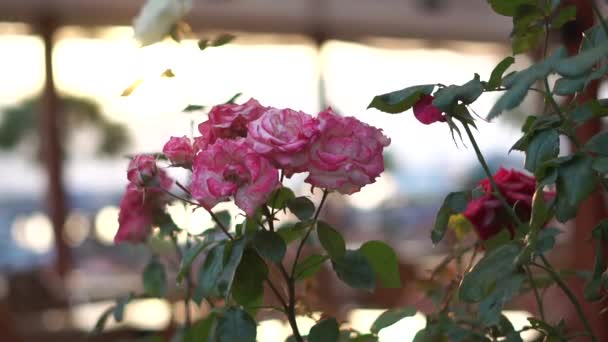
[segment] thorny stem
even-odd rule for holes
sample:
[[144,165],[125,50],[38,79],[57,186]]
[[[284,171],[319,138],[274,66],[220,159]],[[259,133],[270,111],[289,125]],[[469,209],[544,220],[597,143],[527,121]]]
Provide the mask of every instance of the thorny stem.
[[530,284],[532,287],[537,304],[541,319],[545,322],[545,316],[544,307],[541,296],[540,295],[537,287],[532,273],[529,266],[528,265],[524,265],[525,270],[527,275],[529,279]]
[[573,293],[563,281],[559,275],[554,269],[544,255],[540,254],[540,258],[544,265],[545,266],[535,263],[532,264],[546,271],[566,295],[574,306],[581,321],[582,322],[587,334],[588,334],[593,342],[597,342],[599,341],[597,337],[593,332],[591,327],[584,313],[580,304]]

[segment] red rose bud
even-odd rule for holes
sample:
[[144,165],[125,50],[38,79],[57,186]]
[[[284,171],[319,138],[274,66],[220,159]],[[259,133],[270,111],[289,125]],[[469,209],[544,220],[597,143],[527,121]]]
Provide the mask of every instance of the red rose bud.
[[428,125],[437,122],[443,122],[446,120],[441,110],[432,104],[434,96],[423,94],[413,107],[413,111],[416,118],[422,123]]

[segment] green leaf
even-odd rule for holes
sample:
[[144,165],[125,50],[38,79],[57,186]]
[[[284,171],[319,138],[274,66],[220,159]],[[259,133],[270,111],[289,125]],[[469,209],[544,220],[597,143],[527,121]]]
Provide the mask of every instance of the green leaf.
[[383,112],[394,114],[404,112],[410,108],[420,99],[422,95],[429,95],[434,89],[435,85],[429,84],[431,85],[420,85],[409,87],[396,91],[381,95],[375,96],[367,108],[375,108]]
[[300,220],[306,220],[312,217],[315,211],[315,205],[311,200],[306,197],[297,197],[287,202],[287,206],[292,213]]
[[320,269],[323,263],[330,257],[317,254],[312,254],[296,265],[295,271],[294,275],[297,280],[301,280],[312,276],[316,274]]
[[600,132],[592,137],[585,145],[585,149],[591,152],[596,153],[603,156],[608,156],[608,132]]
[[153,257],[144,270],[142,275],[143,279],[143,284],[145,293],[151,296],[156,297],[164,297],[166,293],[167,289],[167,280],[165,270],[163,265],[159,261],[157,257]]
[[133,293],[130,293],[130,294],[117,300],[113,310],[113,317],[116,322],[122,322],[124,318],[124,313],[126,305],[131,301],[134,297]]
[[518,8],[523,5],[532,5],[536,2],[532,0],[488,0],[488,2],[492,8],[495,12],[501,15],[510,17],[514,16]]
[[595,158],[592,165],[593,169],[600,173],[605,174],[603,173],[608,173],[608,157]]
[[370,291],[375,288],[375,275],[372,267],[366,256],[361,252],[357,250],[347,250],[345,254],[342,258],[332,260],[332,265],[338,277],[348,285],[357,289],[365,289]]
[[218,342],[233,342],[237,341],[242,342],[255,342],[256,340],[257,330],[256,323],[252,317],[245,311],[239,308],[232,307],[219,316],[215,332],[216,337]]
[[574,78],[566,78],[566,77],[558,79],[553,89],[554,94],[564,96],[573,94],[584,89],[591,82],[604,76],[608,70],[608,65],[605,65],[587,74]]
[[504,59],[494,68],[492,72],[489,80],[486,87],[487,90],[493,90],[499,87],[501,83],[502,77],[504,73],[516,60],[511,56],[509,56]]
[[468,192],[453,192],[448,194],[437,214],[434,227],[431,233],[431,239],[434,244],[439,243],[443,238],[447,229],[450,216],[454,214],[460,213],[465,210],[468,201],[467,198]]
[[508,76],[503,79],[502,84],[510,90],[504,93],[491,109],[487,117],[488,120],[492,120],[498,116],[504,111],[516,108],[524,99],[528,92],[528,89],[538,80],[544,79],[551,72],[553,67],[556,63],[564,58],[568,54],[563,47],[558,49],[548,58],[540,62],[534,64],[523,70]]
[[255,251],[247,248],[236,271],[232,288],[232,296],[237,303],[246,307],[255,302],[258,298],[262,297],[264,290],[264,282],[268,273],[268,269],[265,263]]
[[484,325],[489,326],[497,325],[499,323],[504,302],[505,303],[518,293],[525,279],[525,276],[520,274],[512,274],[514,275],[505,276],[495,281],[495,286],[490,295],[482,300],[479,305],[478,317]]
[[599,223],[596,226],[592,231],[592,237],[597,240],[604,241],[608,241],[608,219],[604,219]]
[[229,43],[235,39],[236,37],[233,35],[224,33],[215,38],[212,43],[212,46],[216,47],[224,45]]
[[414,316],[417,312],[416,308],[412,307],[407,307],[405,308],[388,310],[384,312],[375,320],[370,329],[371,333],[378,334],[379,331],[396,323],[402,319],[408,317]]
[[257,251],[261,256],[266,258],[274,262],[278,263],[282,261],[286,251],[286,246],[285,242],[280,235],[274,232],[264,230],[260,230],[255,233],[253,240],[253,245]]
[[205,318],[194,323],[190,328],[186,330],[183,340],[183,342],[195,342],[210,341],[212,336],[211,337],[214,323],[216,323],[216,313],[211,313]]
[[554,247],[556,240],[556,236],[562,233],[559,229],[551,227],[547,227],[540,231],[536,245],[536,253],[540,255],[546,253]]
[[470,303],[479,302],[488,297],[496,286],[498,281],[512,274],[516,266],[515,261],[521,251],[521,247],[513,241],[488,252],[473,268],[470,272],[465,275],[460,285],[459,296],[462,301]]
[[372,267],[376,276],[385,288],[401,288],[401,283],[398,258],[394,250],[387,244],[381,241],[368,241],[361,246],[359,250],[368,260]]
[[535,6],[521,6],[518,9],[513,19],[514,30],[512,36],[512,49],[514,54],[519,54],[531,50],[537,46],[544,33],[543,22],[543,13]]
[[235,104],[236,100],[241,96],[243,95],[241,94],[243,93],[240,92],[236,93],[229,99],[225,102],[223,103],[226,104]]
[[439,89],[434,95],[433,105],[445,112],[451,112],[453,108],[459,101],[465,104],[469,104],[475,101],[483,92],[484,88],[480,80],[479,75],[475,74],[474,79],[461,86],[451,85],[447,87]]
[[309,227],[314,223],[311,219],[307,221],[303,221],[295,224],[290,224],[279,228],[276,232],[284,240],[285,244],[289,244],[294,241],[298,240],[303,237],[306,233]]
[[273,192],[270,197],[269,196],[270,200],[269,204],[272,208],[277,209],[282,209],[286,207],[287,203],[291,200],[295,198],[295,196],[292,190],[286,187],[281,187]]
[[236,240],[232,240],[227,243],[227,252],[224,253],[224,258],[229,258],[224,263],[223,269],[217,283],[217,287],[221,296],[228,296],[231,290],[236,270],[241,261],[246,243],[246,239],[242,238]]
[[203,241],[194,246],[186,251],[181,261],[179,270],[176,279],[177,283],[180,284],[182,283],[184,277],[188,275],[190,272],[192,264],[199,254],[212,244],[214,242],[208,241]]
[[[217,218],[222,225],[227,228],[229,228],[231,224],[231,216],[228,210],[221,210],[221,211],[214,213]],[[218,223],[216,222],[215,222],[216,224]]]
[[577,210],[579,206],[594,190],[597,183],[597,179],[592,168],[592,158],[584,155],[576,155],[572,158],[562,163],[558,168],[556,207],[556,217],[560,222],[564,222],[576,216]]
[[328,318],[322,320],[313,326],[310,330],[307,340],[310,342],[337,342],[340,335],[339,326],[335,318]]
[[222,272],[223,268],[223,263],[224,251],[226,246],[222,243],[212,248],[207,255],[205,260],[199,271],[198,278],[198,284],[193,299],[199,304],[203,298],[213,297],[217,297],[220,295],[217,289],[217,283]]
[[341,234],[329,224],[323,221],[319,221],[317,224],[317,234],[320,242],[323,247],[327,252],[332,259],[335,259],[343,257],[346,251],[345,242]]
[[585,284],[584,292],[584,296],[586,300],[590,301],[594,301],[598,300],[602,298],[602,275],[607,266],[606,267],[606,262],[603,247],[604,249],[604,242],[600,240],[597,245],[595,263],[594,267],[594,271],[592,277],[587,284]]
[[205,109],[206,107],[202,105],[189,104],[189,105],[185,107],[182,111],[183,112],[188,112],[201,111]]
[[561,8],[558,13],[551,21],[551,26],[555,29],[560,28],[565,24],[576,19],[576,6],[570,5]]
[[526,150],[525,169],[533,173],[535,173],[538,167],[546,161],[557,157],[559,153],[559,133],[554,129],[546,129],[534,134],[529,143]]
[[605,58],[608,53],[608,41],[604,41],[595,47],[582,52],[574,56],[562,60],[555,64],[554,68],[560,75],[572,78],[580,76],[584,74],[592,68],[600,59]]

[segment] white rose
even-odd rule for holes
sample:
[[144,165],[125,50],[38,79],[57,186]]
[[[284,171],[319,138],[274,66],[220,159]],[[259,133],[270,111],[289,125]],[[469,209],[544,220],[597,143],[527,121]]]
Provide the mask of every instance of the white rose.
[[192,7],[192,0],[148,0],[138,15],[134,20],[134,37],[144,46],[152,44],[162,40],[169,34],[172,28]]

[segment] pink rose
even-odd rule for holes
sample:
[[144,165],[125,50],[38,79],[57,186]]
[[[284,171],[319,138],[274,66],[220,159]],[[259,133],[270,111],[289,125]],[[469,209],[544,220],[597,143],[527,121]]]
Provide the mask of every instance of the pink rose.
[[268,108],[263,106],[255,99],[251,99],[242,105],[232,104],[224,104],[213,107],[209,113],[209,119],[198,126],[199,131],[202,136],[202,140],[197,144],[202,148],[214,143],[218,139],[222,138],[227,139],[232,139],[240,137],[245,137],[247,134],[247,124],[252,121],[260,117]]
[[319,133],[318,127],[319,121],[306,113],[289,109],[282,109],[270,108],[261,117],[249,123],[247,141],[253,150],[269,158],[277,168],[283,169],[288,177],[294,173],[304,171],[307,160],[307,149],[312,141]]
[[154,156],[150,155],[136,155],[131,161],[128,166],[127,177],[129,181],[139,187],[153,186],[159,184],[160,180],[159,177],[159,173]]
[[486,240],[499,233],[504,228],[508,229],[512,238],[514,235],[514,227],[510,220],[510,218],[502,206],[500,201],[491,194],[486,194],[478,198],[469,202],[463,214],[470,222],[473,226],[477,234],[481,240]]
[[167,158],[171,161],[172,164],[181,166],[185,166],[189,167],[193,161],[195,152],[192,144],[189,138],[185,136],[181,137],[171,137],[168,142],[164,145],[163,152]]
[[162,190],[167,190],[173,185],[173,180],[167,176],[163,170],[159,170],[159,184],[163,189],[156,186],[148,187],[143,189],[132,183],[128,185],[126,191],[121,200],[118,220],[119,222],[119,228],[114,239],[115,243],[129,242],[134,243],[145,241],[150,232],[154,222],[153,218],[160,212],[164,211],[164,206],[170,201],[170,197]]
[[249,216],[253,215],[260,206],[265,203],[272,191],[279,187],[278,172],[266,158],[258,154],[249,147],[243,138],[237,139],[219,139],[196,156],[194,160],[192,182],[190,188],[193,197],[206,209],[211,210],[217,203],[228,200],[230,196],[234,196],[236,205],[244,211]]
[[329,108],[318,115],[320,133],[319,137],[313,142],[309,149],[309,162],[308,169],[310,173],[306,181],[314,186],[335,190],[344,194],[351,194],[359,191],[361,187],[373,183],[384,169],[382,150],[390,144],[390,139],[383,135],[381,130],[370,126],[352,117],[340,117]]
[[414,114],[417,119],[422,123],[426,125],[431,124],[435,122],[443,122],[446,120],[441,110],[432,104],[434,97],[430,95],[423,94],[418,101],[414,104],[413,109]]

